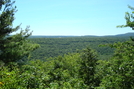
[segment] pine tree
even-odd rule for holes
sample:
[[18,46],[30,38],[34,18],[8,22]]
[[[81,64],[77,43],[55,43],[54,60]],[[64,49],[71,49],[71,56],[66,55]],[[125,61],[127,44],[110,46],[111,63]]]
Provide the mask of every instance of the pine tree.
[[15,18],[14,16],[17,10],[16,11],[16,6],[14,6],[12,5],[16,2],[15,1],[7,0],[0,0],[0,61],[5,62],[3,63],[8,64],[10,62],[15,62],[21,59],[25,56],[29,54],[32,51],[39,47],[40,46],[36,44],[32,44],[27,38],[31,35],[31,31],[29,34],[29,27],[25,27],[27,28],[24,30],[21,29],[20,33],[16,33],[15,35],[11,35],[11,33],[18,31],[20,29],[20,25],[19,25],[15,27],[13,27],[13,22]]

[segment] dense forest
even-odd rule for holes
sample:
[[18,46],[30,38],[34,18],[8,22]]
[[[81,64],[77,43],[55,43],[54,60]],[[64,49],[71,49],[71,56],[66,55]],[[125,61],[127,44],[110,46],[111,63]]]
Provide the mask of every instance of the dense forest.
[[[125,37],[121,36],[115,37],[79,37],[49,38],[36,38],[30,37],[32,33],[29,33],[29,26],[24,30],[22,30],[18,33],[14,35],[9,35],[13,32],[17,32],[20,28],[20,24],[19,26],[13,28],[12,24],[14,20],[14,15],[16,11],[16,7],[13,7],[15,2],[8,0],[1,0],[0,3],[0,61],[0,89],[134,89],[134,75],[133,77],[134,71],[134,37]],[[125,17],[126,21],[126,25],[121,25],[116,27],[130,27],[134,31],[134,7],[128,6],[132,11],[132,13],[126,12]]]
[[31,40],[35,43],[39,44],[40,46],[40,48],[39,48],[33,52],[32,52],[30,60],[31,59],[36,59],[45,60],[46,58],[59,56],[59,55],[63,56],[65,54],[71,53],[75,53],[87,47],[91,47],[91,48],[96,50],[98,53],[99,59],[108,59],[108,57],[112,56],[114,52],[114,48],[106,47],[101,47],[101,45],[107,44],[111,44],[117,42],[123,42],[129,39],[129,36],[121,36],[117,37],[119,36],[107,37],[88,37],[90,36],[84,37],[68,37],[54,38],[53,36],[48,38],[44,37],[46,38],[41,37],[41,38],[36,37],[29,39]]

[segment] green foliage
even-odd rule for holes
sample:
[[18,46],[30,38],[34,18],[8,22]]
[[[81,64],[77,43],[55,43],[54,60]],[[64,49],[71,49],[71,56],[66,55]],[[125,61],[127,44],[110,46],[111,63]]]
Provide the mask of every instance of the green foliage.
[[26,28],[25,31],[21,30],[21,32],[15,35],[10,35],[11,33],[16,31],[19,30],[20,26],[18,26],[14,28],[13,27],[14,15],[16,11],[16,7],[13,7],[13,5],[15,2],[14,0],[13,2],[10,0],[1,0],[0,3],[1,3],[0,8],[0,12],[1,10],[0,15],[0,60],[4,62],[6,64],[8,64],[10,62],[15,62],[21,59],[25,56],[29,54],[32,51],[39,47],[39,45],[34,44],[30,43],[30,41],[26,39],[32,34],[27,32],[30,30],[29,29],[29,27]]
[[134,7],[128,6],[128,8],[129,8],[133,11],[131,13],[127,12],[125,13],[126,25],[120,25],[116,27],[122,27],[120,28],[124,27],[128,27],[132,28],[133,31],[134,29]]
[[5,89],[15,88],[26,89],[84,89],[88,86],[84,84],[83,80],[78,77],[79,66],[78,62],[80,58],[78,53],[74,54],[64,55],[64,57],[62,57],[60,56],[52,59],[48,59],[48,60],[44,62],[40,60],[32,61],[29,62],[29,64],[24,65],[23,64],[21,68],[16,66],[15,65],[11,71],[10,71],[9,67],[1,67],[0,70],[0,88]]
[[64,54],[78,52],[76,51],[81,50],[88,46],[89,46],[93,49],[95,49],[98,53],[99,60],[100,59],[104,59],[106,60],[113,55],[114,49],[109,47],[100,47],[97,45],[104,44],[111,43],[111,44],[115,42],[123,42],[129,39],[130,38],[124,37],[75,37],[71,38],[35,38],[29,39],[38,44],[40,44],[40,48],[39,48],[33,52],[30,59],[37,59],[44,60],[50,57],[56,57],[60,55],[63,56]]
[[89,86],[89,88],[93,88],[95,85],[95,83],[96,79],[94,78],[96,65],[97,65],[97,59],[98,61],[97,57],[97,53],[95,51],[88,47],[89,48],[87,48],[83,50],[82,51],[80,55],[81,56],[80,65],[79,74],[80,78],[82,78],[85,84]]
[[[109,46],[114,47],[116,48],[115,53],[115,54],[112,59],[111,58],[108,62],[104,62],[102,63],[101,61],[101,65],[98,66],[102,69],[99,69],[99,70],[101,74],[97,74],[99,75],[102,75],[103,74],[100,79],[102,79],[100,85],[102,87],[106,89],[111,89],[115,88],[122,89],[133,89],[134,87],[133,72],[134,74],[134,54],[133,56],[134,50],[133,51],[134,47],[134,44],[133,46],[134,42],[132,41],[125,41],[127,42],[119,43],[121,42],[117,43],[116,43],[112,45]],[[103,65],[103,67],[100,66]]]
[[108,60],[97,60],[97,55],[95,51],[90,48],[85,49],[83,50],[79,53],[75,53],[62,56],[59,56],[54,58],[50,58],[45,61],[38,60],[34,61],[31,61],[27,64],[21,66],[21,68],[15,65],[11,67],[0,67],[0,88],[5,89],[15,88],[26,89],[111,89],[115,88],[122,89],[133,89],[134,87],[133,72],[134,74],[134,55],[129,55],[127,54],[132,54],[134,51],[129,49],[134,49],[133,43],[132,41],[128,41],[123,43],[118,43],[111,45],[112,47],[116,48],[115,52],[115,56]]

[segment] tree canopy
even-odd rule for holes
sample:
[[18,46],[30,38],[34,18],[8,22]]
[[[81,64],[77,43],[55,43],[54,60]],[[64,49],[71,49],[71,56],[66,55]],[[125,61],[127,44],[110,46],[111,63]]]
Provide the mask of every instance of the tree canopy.
[[29,54],[32,51],[39,47],[39,45],[30,43],[30,41],[26,39],[32,34],[27,31],[29,31],[29,27],[25,27],[27,28],[24,30],[21,29],[20,33],[16,33],[15,35],[11,35],[11,33],[18,31],[20,29],[20,25],[19,25],[15,27],[13,27],[13,22],[15,19],[15,17],[14,16],[17,10],[16,11],[16,6],[14,6],[12,5],[16,2],[15,1],[7,0],[0,0],[0,60],[7,64],[7,63],[11,62],[15,62],[21,59],[25,56]]

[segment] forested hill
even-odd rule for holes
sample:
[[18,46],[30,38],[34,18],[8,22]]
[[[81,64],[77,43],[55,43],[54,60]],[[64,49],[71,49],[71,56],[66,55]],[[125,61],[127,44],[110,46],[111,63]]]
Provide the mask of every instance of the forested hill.
[[111,35],[111,37],[133,37],[134,35],[134,33],[127,33],[123,34]]
[[88,36],[72,37],[68,36],[70,37],[60,37],[56,36],[58,37],[52,37],[48,38],[50,37],[45,38],[47,37],[42,38],[44,37],[37,38],[39,37],[31,38],[30,38],[32,41],[40,45],[40,48],[39,48],[32,53],[31,57],[32,61],[34,59],[38,59],[45,60],[47,58],[52,57],[56,57],[60,55],[64,55],[64,54],[77,52],[77,50],[81,50],[87,47],[88,46],[97,51],[100,59],[107,59],[111,56],[113,55],[114,51],[115,50],[109,47],[99,47],[99,45],[103,44],[112,43],[110,44],[117,42],[123,42],[129,39],[129,36],[125,37],[113,36],[112,37],[108,36],[98,37],[100,36],[92,37]]
[[44,35],[45,36],[41,35],[34,35],[29,37],[32,38],[61,38],[74,37],[127,37],[134,36],[134,33],[127,33],[123,34],[111,35],[100,36],[92,35],[78,36],[46,36]]

